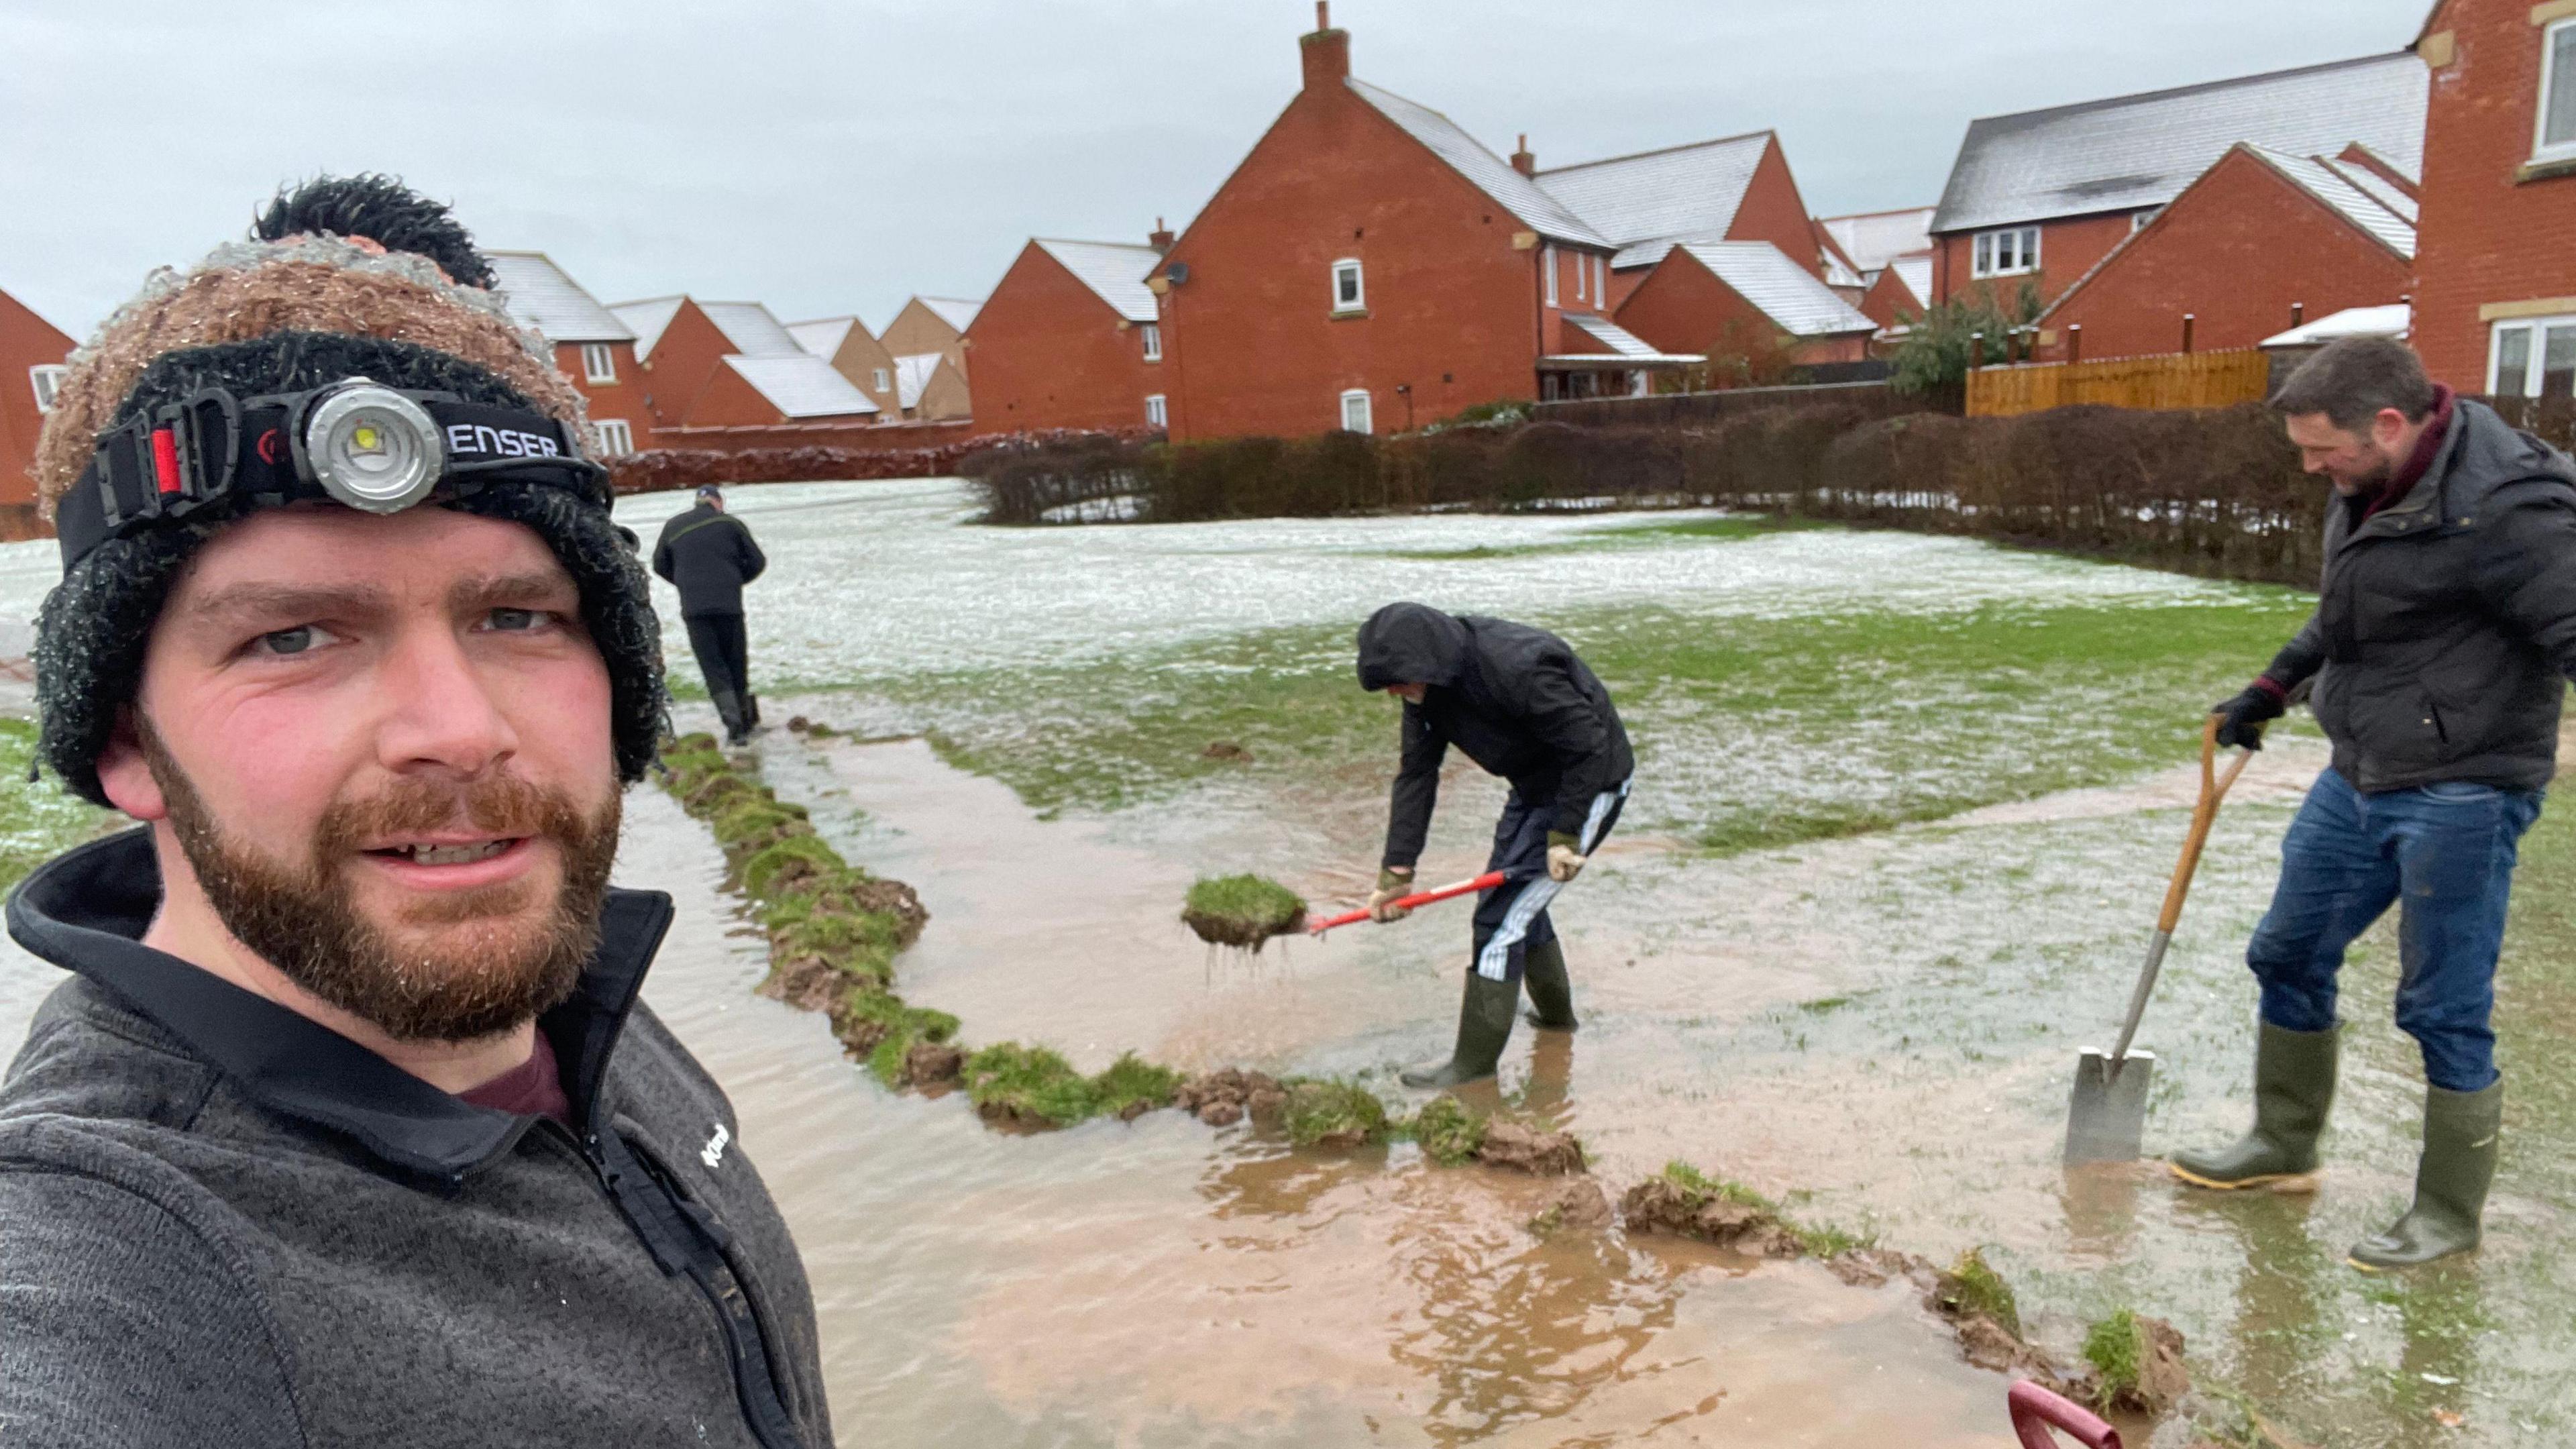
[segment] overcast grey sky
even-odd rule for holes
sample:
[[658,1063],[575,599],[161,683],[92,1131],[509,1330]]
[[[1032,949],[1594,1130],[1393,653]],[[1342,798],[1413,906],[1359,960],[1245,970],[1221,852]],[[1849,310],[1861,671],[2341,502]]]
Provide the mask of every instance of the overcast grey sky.
[[[1312,0],[857,0],[836,4],[461,0],[400,6],[367,0],[0,0],[0,287],[82,337],[158,263],[185,264],[240,229],[280,180],[321,171],[388,170],[453,203],[487,247],[545,249],[605,302],[673,292],[766,302],[785,320],[854,311],[879,328],[909,294],[983,295],[1029,234],[1140,241],[1158,213],[1182,226],[1294,92]],[[1450,115],[1500,153],[1524,130],[1545,166],[1776,127],[1811,209],[1823,214],[1933,203],[1970,118],[2394,50],[2412,41],[2429,0],[1475,0],[1334,0],[1334,21],[1352,32],[1355,73]]]

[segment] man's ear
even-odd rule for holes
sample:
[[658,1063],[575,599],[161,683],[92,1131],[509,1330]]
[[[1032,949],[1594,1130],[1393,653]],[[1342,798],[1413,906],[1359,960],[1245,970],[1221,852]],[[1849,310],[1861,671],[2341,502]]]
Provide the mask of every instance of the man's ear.
[[115,807],[138,821],[157,822],[167,817],[167,802],[158,780],[154,777],[141,742],[139,722],[133,705],[120,707],[109,740],[95,763],[103,791]]
[[2374,415],[2371,425],[2372,440],[2382,451],[2393,451],[2397,443],[2414,424],[2397,408],[2384,408]]

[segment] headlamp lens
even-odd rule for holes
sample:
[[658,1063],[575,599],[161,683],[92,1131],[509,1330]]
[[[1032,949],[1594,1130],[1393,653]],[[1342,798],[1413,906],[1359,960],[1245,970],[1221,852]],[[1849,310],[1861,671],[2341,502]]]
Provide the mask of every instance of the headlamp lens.
[[434,421],[418,404],[386,388],[361,383],[331,394],[314,408],[305,426],[306,454],[316,478],[333,498],[349,506],[376,513],[394,513],[419,501],[435,487],[445,459]]

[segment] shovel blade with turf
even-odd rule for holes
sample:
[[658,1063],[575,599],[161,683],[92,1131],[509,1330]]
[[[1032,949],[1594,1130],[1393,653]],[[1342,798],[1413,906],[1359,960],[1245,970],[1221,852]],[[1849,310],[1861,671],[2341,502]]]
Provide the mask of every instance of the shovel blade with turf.
[[2253,756],[2242,750],[2223,773],[2216,768],[2218,718],[2214,716],[2205,725],[2202,742],[2200,791],[2188,834],[2115,1045],[2109,1052],[2089,1047],[2081,1054],[2072,1091],[2063,1160],[2066,1165],[2134,1160],[2140,1155],[2149,1091],[2153,1082],[2155,1059],[2151,1052],[2129,1050],[2156,980],[2221,801]]

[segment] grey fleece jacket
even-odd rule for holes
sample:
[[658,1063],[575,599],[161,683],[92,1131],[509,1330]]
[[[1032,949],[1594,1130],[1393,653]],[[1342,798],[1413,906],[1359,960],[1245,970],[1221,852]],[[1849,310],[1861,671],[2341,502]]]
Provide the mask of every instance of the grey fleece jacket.
[[572,1000],[542,1017],[582,1131],[468,1105],[297,1015],[138,943],[160,891],[147,837],[138,830],[76,850],[38,870],[8,901],[9,930],[28,950],[78,973],[50,996],[0,1090],[0,1445],[379,1446],[828,1446],[831,1442],[808,1285],[784,1222],[739,1146],[723,1093],[635,996],[671,914],[666,896],[612,892],[598,952]]

